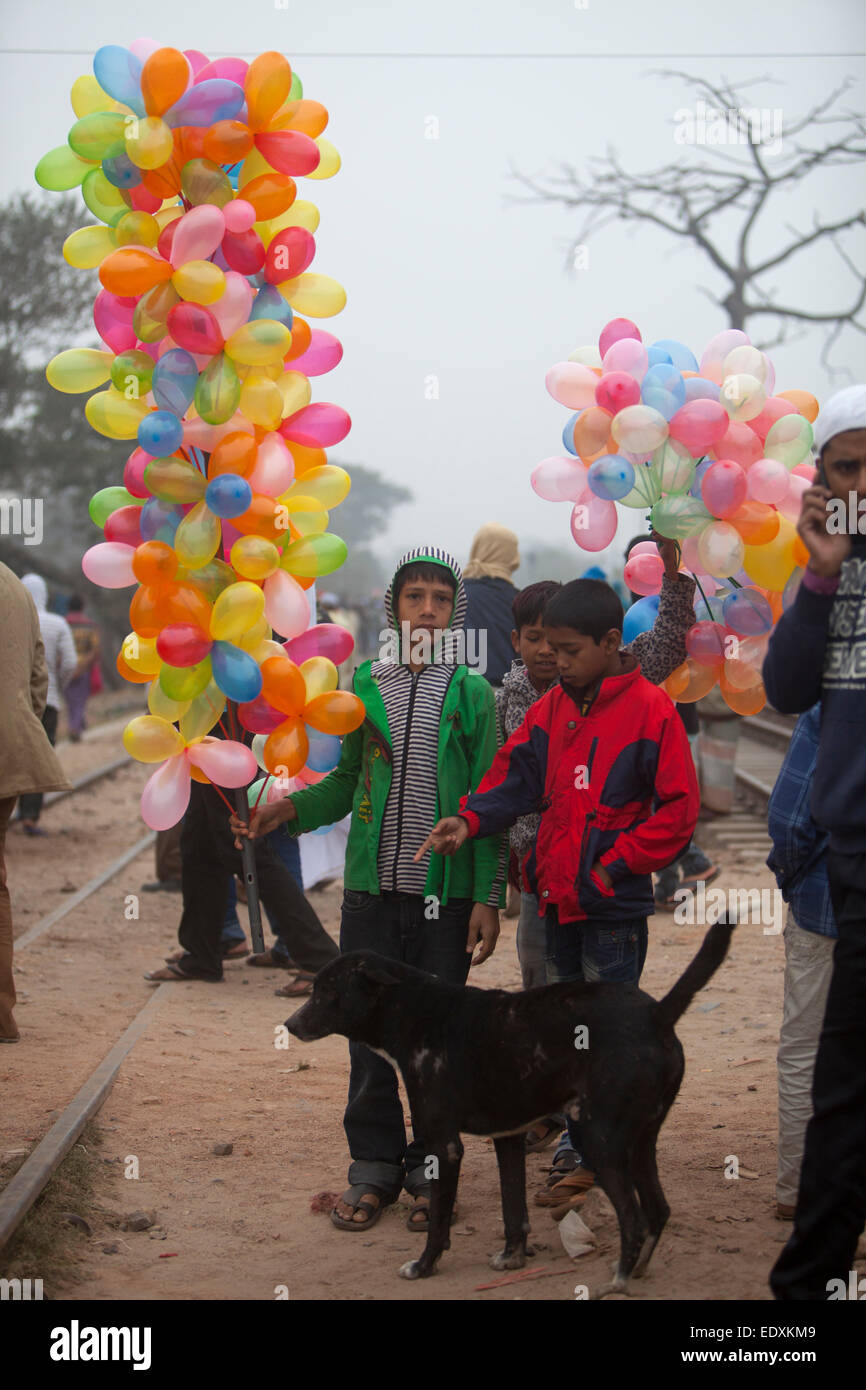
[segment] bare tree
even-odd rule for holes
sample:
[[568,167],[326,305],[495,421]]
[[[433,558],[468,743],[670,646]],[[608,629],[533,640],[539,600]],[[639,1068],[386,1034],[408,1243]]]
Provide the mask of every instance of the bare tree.
[[[858,205],[856,180],[849,180],[854,211],[837,221],[827,221],[816,211],[808,230],[781,221],[778,204],[787,192],[819,172],[866,162],[866,123],[861,115],[840,106],[848,81],[800,117],[785,124],[780,151],[769,158],[758,114],[742,94],[752,83],[716,85],[677,71],[659,75],[681,79],[693,87],[696,99],[735,134],[714,144],[709,141],[688,157],[639,174],[626,171],[614,149],[590,161],[583,177],[571,164],[560,164],[556,173],[535,179],[512,169],[512,173],[533,195],[518,202],[555,202],[582,212],[582,224],[570,247],[569,260],[594,235],[616,223],[652,225],[699,250],[725,282],[720,294],[700,285],[700,290],[727,313],[729,326],[744,329],[753,318],[776,319],[775,337],[760,346],[776,346],[814,325],[827,326],[821,361],[833,373],[828,354],[845,326],[866,335],[866,275],[851,251],[866,224],[866,214]],[[771,276],[782,267],[807,277],[810,263],[802,255],[823,241],[833,248],[853,277],[850,304],[821,313],[783,303]],[[754,245],[767,230],[782,246],[768,255],[761,255]]]

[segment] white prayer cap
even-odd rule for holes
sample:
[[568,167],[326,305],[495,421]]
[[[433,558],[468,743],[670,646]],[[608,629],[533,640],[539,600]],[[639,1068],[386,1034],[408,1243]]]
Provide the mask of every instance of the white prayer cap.
[[866,384],[848,386],[834,394],[828,401],[817,418],[814,430],[814,444],[817,451],[822,452],[827,443],[837,435],[850,430],[866,429]]

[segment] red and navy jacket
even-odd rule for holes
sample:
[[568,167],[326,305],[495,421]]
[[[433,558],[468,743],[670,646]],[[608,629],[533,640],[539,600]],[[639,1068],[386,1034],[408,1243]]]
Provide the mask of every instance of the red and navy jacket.
[[[486,836],[505,830],[519,815],[542,811],[536,843],[520,863],[526,889],[538,895],[540,915],[555,904],[562,922],[596,918],[611,922],[653,913],[652,873],[672,863],[689,843],[697,821],[700,799],[690,747],[674,703],[666,693],[645,679],[636,663],[619,675],[605,678],[588,706],[582,711],[579,694],[560,682],[531,706],[524,721],[503,746],[476,791],[462,800],[459,814],[467,821],[471,836]],[[591,870],[598,860],[606,868],[613,885],[608,889]]]

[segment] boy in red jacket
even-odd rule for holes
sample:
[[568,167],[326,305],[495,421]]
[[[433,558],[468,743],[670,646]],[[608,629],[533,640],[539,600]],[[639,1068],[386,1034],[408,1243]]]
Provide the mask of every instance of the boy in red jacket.
[[[476,791],[460,801],[460,815],[439,820],[419,852],[454,853],[469,837],[493,835],[507,828],[522,814],[542,812],[537,838],[520,865],[527,892],[536,893],[547,930],[547,982],[582,980],[638,984],[647,951],[647,918],[654,910],[651,874],[669,865],[690,842],[701,801],[687,738],[674,704],[665,692],[644,679],[636,658],[620,650],[624,610],[614,590],[602,580],[578,579],[563,586],[546,605],[543,619],[547,640],[556,657],[559,681],[529,709],[523,722],[503,746]],[[573,1145],[579,1151],[577,1126],[568,1121]]]

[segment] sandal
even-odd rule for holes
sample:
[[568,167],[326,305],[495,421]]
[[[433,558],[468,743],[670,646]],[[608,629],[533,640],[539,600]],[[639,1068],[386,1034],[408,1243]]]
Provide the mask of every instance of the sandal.
[[287,998],[301,998],[312,994],[314,981],[313,976],[299,972],[295,979],[281,988],[275,990],[274,994],[278,997]]
[[[254,967],[289,969],[298,969],[290,958],[280,954],[275,954],[272,947],[261,952],[247,955],[247,964]],[[246,953],[246,947],[243,952]]]
[[[353,1208],[353,1213],[359,1211],[365,1213],[366,1219],[360,1223],[351,1218],[345,1218],[339,1215],[335,1206],[330,1213],[333,1226],[341,1230],[357,1231],[370,1229],[378,1221],[386,1207],[394,1203],[397,1197],[372,1183],[360,1183],[349,1187],[340,1200]],[[363,1200],[364,1194],[371,1194],[378,1199],[378,1205],[374,1205],[369,1201]]]
[[579,1164],[570,1171],[565,1171],[560,1167],[552,1168],[546,1186],[537,1192],[534,1200],[536,1205],[548,1209],[555,1220],[559,1221],[571,1210],[577,1209],[582,1206],[595,1182],[595,1174]]
[[[223,960],[227,960],[236,959],[246,955],[248,949],[245,943],[239,943],[229,950],[222,953]],[[168,956],[164,958],[168,965],[176,965],[180,963],[186,954],[185,950],[179,949]]]
[[[406,1227],[410,1232],[427,1230],[429,1226],[430,1189],[426,1191],[420,1190],[409,1195],[413,1197],[413,1203],[406,1220]],[[451,1219],[453,1223],[458,1214],[457,1207],[457,1200],[453,1203]]]
[[557,1137],[562,1129],[562,1125],[549,1118],[537,1122],[526,1134],[526,1154],[539,1152],[548,1147]]
[[223,976],[217,977],[206,974],[200,971],[188,971],[183,969],[177,964],[169,964],[161,969],[145,973],[144,978],[149,982],[200,980],[215,983],[223,983]]

